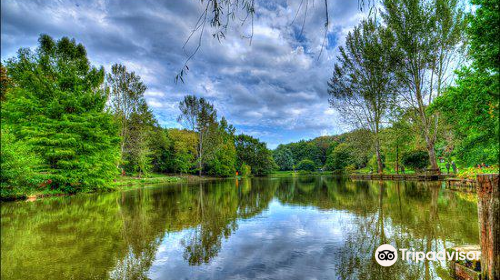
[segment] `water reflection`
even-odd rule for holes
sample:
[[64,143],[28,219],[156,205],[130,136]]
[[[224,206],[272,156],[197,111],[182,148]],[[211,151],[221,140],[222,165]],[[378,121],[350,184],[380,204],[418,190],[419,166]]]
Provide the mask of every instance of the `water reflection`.
[[128,192],[56,198],[28,203],[3,203],[1,213],[1,275],[3,279],[243,279],[255,278],[276,279],[448,279],[445,263],[433,262],[411,263],[400,261],[390,268],[381,268],[371,255],[381,243],[390,243],[399,248],[413,248],[424,251],[437,250],[459,244],[478,243],[476,196],[444,190],[439,183],[357,182],[326,176],[287,178],[261,178],[207,182],[202,184],[147,188]]

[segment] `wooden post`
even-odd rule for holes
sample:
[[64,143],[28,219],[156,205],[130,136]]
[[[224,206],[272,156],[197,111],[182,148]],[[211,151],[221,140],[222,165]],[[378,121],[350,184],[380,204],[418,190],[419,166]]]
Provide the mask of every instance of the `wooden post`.
[[481,257],[481,271],[483,279],[492,280],[496,280],[500,279],[500,204],[499,199],[500,193],[499,178],[499,174],[479,174],[477,178],[478,211],[480,235]]

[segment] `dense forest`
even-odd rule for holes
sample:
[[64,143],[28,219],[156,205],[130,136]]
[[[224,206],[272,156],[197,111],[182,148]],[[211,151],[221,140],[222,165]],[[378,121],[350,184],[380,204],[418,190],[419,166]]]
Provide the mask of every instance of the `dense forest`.
[[235,128],[218,112],[209,100],[188,94],[179,103],[178,121],[184,129],[160,127],[144,96],[147,87],[136,73],[121,64],[112,65],[110,71],[91,65],[84,46],[67,37],[56,40],[47,35],[40,35],[38,49],[21,48],[16,55],[1,64],[1,198],[37,192],[75,193],[109,189],[112,181],[122,175],[147,176],[151,173],[208,175],[217,177],[265,175],[281,170],[352,172],[398,172],[402,166],[417,172],[427,168],[437,171],[446,162],[469,168],[480,164],[497,166],[499,157],[499,72],[500,60],[498,40],[500,34],[498,0],[473,0],[474,13],[465,14],[460,2],[453,0],[419,1],[384,0],[376,16],[365,19],[348,34],[335,64],[332,77],[328,82],[329,103],[354,130],[335,136],[323,136],[311,140],[279,145],[273,152],[263,142],[249,135],[237,134]]

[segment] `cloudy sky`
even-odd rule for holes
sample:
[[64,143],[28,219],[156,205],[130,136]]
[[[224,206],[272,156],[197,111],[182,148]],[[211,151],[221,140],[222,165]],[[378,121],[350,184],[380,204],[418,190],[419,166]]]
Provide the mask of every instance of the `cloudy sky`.
[[305,1],[297,14],[301,0],[257,0],[252,43],[246,38],[251,32],[251,25],[238,23],[238,19],[230,25],[225,38],[221,43],[212,37],[213,29],[207,27],[201,39],[202,45],[199,51],[188,64],[190,70],[184,79],[186,83],[175,83],[174,78],[197,45],[199,34],[195,34],[183,50],[183,46],[204,9],[200,0],[88,1],[55,0],[51,1],[19,0],[1,0],[1,60],[12,57],[20,47],[36,47],[38,36],[44,33],[56,38],[68,36],[85,45],[93,65],[103,65],[107,71],[113,63],[121,63],[140,75],[147,86],[146,100],[153,109],[161,125],[165,127],[177,127],[178,103],[186,93],[204,97],[213,102],[220,116],[225,116],[239,131],[263,139],[272,149],[279,144],[326,135],[336,134],[348,130],[329,107],[326,82],[330,77],[338,48],[344,41],[345,36],[363,17],[356,0],[329,0],[330,23],[325,46],[319,57],[324,35],[325,8],[321,0],[309,0],[305,19]]

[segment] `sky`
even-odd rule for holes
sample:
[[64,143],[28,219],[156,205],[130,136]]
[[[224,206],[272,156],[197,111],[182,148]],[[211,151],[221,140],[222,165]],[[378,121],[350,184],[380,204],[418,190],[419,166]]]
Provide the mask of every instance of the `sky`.
[[245,14],[237,14],[236,21],[231,22],[226,33],[226,38],[220,42],[212,36],[216,29],[207,26],[201,39],[201,48],[188,63],[189,71],[184,77],[184,83],[175,82],[175,77],[198,44],[200,33],[195,33],[190,41],[184,46],[204,8],[200,0],[89,1],[51,0],[1,0],[1,61],[15,55],[20,47],[36,48],[39,34],[47,34],[56,39],[67,36],[83,44],[93,65],[104,66],[107,71],[116,63],[125,64],[128,70],[136,72],[147,86],[145,97],[162,127],[181,127],[176,120],[179,114],[178,103],[188,94],[204,97],[214,104],[219,117],[223,116],[236,127],[238,133],[249,134],[266,142],[271,149],[280,144],[327,135],[335,135],[351,129],[343,124],[328,102],[327,82],[331,75],[338,51],[338,46],[343,44],[345,36],[366,15],[359,9],[357,0],[329,0],[330,25],[324,42],[325,8],[321,0],[309,0],[305,15],[305,1],[295,0],[256,0],[256,12],[253,23],[253,36],[251,42],[247,37],[251,34],[252,26],[250,20],[243,24],[238,20]]

